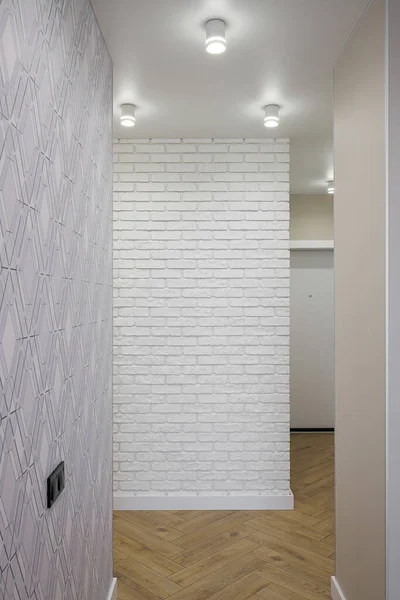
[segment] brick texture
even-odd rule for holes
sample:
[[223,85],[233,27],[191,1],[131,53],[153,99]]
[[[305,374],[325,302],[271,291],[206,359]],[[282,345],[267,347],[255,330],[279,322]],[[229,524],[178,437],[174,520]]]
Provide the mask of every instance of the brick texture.
[[114,493],[146,496],[169,495],[272,495],[289,493],[289,140],[115,140],[114,152]]

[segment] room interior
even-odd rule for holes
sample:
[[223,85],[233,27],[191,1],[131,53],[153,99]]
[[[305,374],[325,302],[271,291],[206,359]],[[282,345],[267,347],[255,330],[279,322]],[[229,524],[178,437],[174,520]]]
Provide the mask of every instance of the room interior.
[[[242,600],[397,600],[396,458],[397,322],[397,177],[397,29],[400,13],[394,0],[305,0],[286,3],[234,0],[203,1],[3,0],[0,6],[0,600],[224,600],[232,597]],[[367,446],[359,442],[373,431]]]

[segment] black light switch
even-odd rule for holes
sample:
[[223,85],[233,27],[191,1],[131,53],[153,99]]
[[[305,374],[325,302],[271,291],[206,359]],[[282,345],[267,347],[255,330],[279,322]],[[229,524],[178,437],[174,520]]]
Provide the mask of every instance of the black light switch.
[[48,478],[47,481],[47,507],[50,508],[54,503],[57,499],[63,490],[65,486],[65,481],[64,462],[61,462],[54,470]]

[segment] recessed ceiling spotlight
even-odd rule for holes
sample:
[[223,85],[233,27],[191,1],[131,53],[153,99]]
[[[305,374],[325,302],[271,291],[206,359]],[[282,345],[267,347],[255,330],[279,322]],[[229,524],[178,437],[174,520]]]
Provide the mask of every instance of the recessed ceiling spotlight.
[[205,26],[206,38],[205,44],[207,52],[211,54],[220,54],[226,51],[226,25],[224,21],[220,19],[213,19],[206,22]]
[[131,127],[135,126],[136,122],[136,109],[135,105],[131,104],[124,104],[121,106],[120,121],[121,125],[127,127]]
[[264,117],[264,123],[265,127],[270,128],[274,128],[278,126],[279,124],[279,115],[280,107],[277,105],[268,105],[264,107],[265,114]]
[[328,189],[327,187],[328,194],[334,194],[335,192],[335,188],[334,181],[332,180],[330,181],[328,181]]

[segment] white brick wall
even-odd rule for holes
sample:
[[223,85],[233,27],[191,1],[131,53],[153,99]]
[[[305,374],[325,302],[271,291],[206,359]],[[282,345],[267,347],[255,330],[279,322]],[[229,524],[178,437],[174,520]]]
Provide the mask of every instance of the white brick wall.
[[286,495],[289,491],[289,140],[177,140],[115,140],[114,153],[114,393],[115,493],[144,496],[189,495]]

